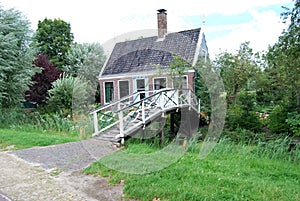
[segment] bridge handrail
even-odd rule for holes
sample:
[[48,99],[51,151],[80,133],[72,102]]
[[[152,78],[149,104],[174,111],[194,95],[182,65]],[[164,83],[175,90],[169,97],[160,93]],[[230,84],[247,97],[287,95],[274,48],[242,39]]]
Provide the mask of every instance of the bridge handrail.
[[[115,108],[110,111],[119,115],[118,121],[120,125],[120,136],[125,130],[124,123],[128,124],[123,120],[128,119],[122,115],[128,115],[126,111],[129,111],[134,106],[138,105],[142,113],[142,121],[144,124],[148,115],[145,111],[146,105],[147,105],[146,101],[150,100],[152,104],[154,100],[156,106],[160,104],[156,104],[160,97],[166,97],[164,99],[163,105],[159,105],[162,107],[162,111],[168,108],[171,102],[171,107],[183,105],[187,105],[197,111],[200,110],[200,106],[198,104],[198,110],[197,107],[198,101],[196,96],[191,89],[177,89],[166,88],[158,90],[149,90],[136,92],[111,103],[102,106],[90,112],[93,116],[94,122],[94,129],[95,131],[94,136],[104,129],[98,131],[98,112],[103,113],[102,111],[108,108]],[[140,100],[136,101],[138,95],[144,93],[152,93],[152,94]],[[182,92],[187,91],[187,93],[183,93],[179,96],[174,94],[181,91]],[[165,93],[172,91],[174,92],[171,94]],[[174,101],[174,97],[178,97],[177,100]],[[151,111],[149,109],[148,113]]]
[[147,92],[156,92],[152,94],[147,97],[144,98],[136,102],[133,102],[123,108],[121,108],[120,110],[114,111],[117,113],[125,110],[133,106],[143,102],[146,100],[151,99],[153,97],[157,96],[157,95],[162,93],[163,92],[171,91],[174,89],[165,89],[161,90],[152,90]]

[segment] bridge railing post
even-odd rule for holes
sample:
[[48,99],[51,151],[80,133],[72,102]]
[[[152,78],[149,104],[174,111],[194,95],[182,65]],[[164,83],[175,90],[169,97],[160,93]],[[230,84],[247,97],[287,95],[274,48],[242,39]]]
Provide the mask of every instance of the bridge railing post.
[[94,112],[93,114],[93,118],[94,130],[94,134],[97,134],[98,132],[98,121],[97,112]]
[[192,92],[189,88],[188,94],[188,98],[189,110],[191,110],[192,98]]
[[124,126],[123,115],[123,111],[121,109],[121,104],[119,101],[118,106],[119,113],[118,111],[119,123],[119,127],[121,140],[121,144],[124,144]]
[[201,108],[201,99],[198,99],[198,113],[200,116]]
[[146,102],[142,101],[142,121],[145,126],[145,103]]

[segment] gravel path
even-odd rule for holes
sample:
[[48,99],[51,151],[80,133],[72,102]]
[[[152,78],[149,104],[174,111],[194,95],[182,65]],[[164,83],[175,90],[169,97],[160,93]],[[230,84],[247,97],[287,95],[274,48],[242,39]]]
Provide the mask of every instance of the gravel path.
[[43,169],[49,170],[57,168],[69,172],[78,171],[83,169],[88,166],[93,162],[98,160],[102,157],[109,154],[113,153],[116,149],[110,142],[106,141],[97,140],[96,138],[85,140],[78,142],[74,142],[44,147],[37,147],[9,152],[27,161],[35,164],[39,164]]
[[93,162],[100,159],[100,158],[117,150],[110,142],[101,141],[94,138],[87,140],[44,147],[38,147],[8,152],[0,152],[0,201],[7,199],[22,201],[49,201],[56,200],[63,201],[68,200],[77,201],[112,200],[110,201],[122,200],[123,190],[123,185],[114,186],[110,185],[106,178],[96,177],[79,173],[79,171],[90,165]]

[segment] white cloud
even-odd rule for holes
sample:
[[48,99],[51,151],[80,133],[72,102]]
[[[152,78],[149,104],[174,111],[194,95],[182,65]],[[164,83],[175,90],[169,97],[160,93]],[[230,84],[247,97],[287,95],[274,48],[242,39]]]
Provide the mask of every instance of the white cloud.
[[[260,49],[273,42],[283,28],[278,21],[278,17],[273,11],[261,12],[255,10],[260,7],[266,7],[272,5],[281,5],[292,2],[292,0],[250,0],[246,1],[236,0],[229,0],[225,1],[215,0],[206,1],[202,0],[189,0],[183,1],[175,0],[171,1],[167,0],[125,0],[127,1],[113,0],[104,1],[94,0],[77,1],[69,0],[25,0],[2,0],[1,4],[7,8],[14,7],[24,13],[32,23],[33,29],[36,29],[38,20],[43,20],[45,17],[50,18],[59,18],[70,23],[77,42],[99,42],[103,43],[108,40],[113,38],[118,35],[135,30],[153,29],[157,29],[156,18],[156,10],[162,8],[168,9],[168,30],[172,31],[176,31],[193,28],[201,27],[201,16],[206,15],[206,16],[217,13],[225,15],[240,14],[246,12],[250,12],[253,19],[250,23],[227,26],[208,27],[207,36],[210,32],[217,31],[228,31],[228,35],[207,42],[211,51],[215,51],[220,47],[229,49],[233,48],[237,49],[239,44],[248,39],[254,47]],[[183,16],[199,16],[199,23],[185,21]],[[200,24],[196,27],[191,24]]]
[[207,29],[207,36],[211,32],[219,31],[220,32],[225,31],[229,33],[216,38],[211,41],[208,41],[208,45],[211,53],[214,54],[220,53],[221,48],[221,52],[226,50],[232,52],[238,49],[240,44],[246,41],[250,41],[250,46],[256,51],[260,51],[267,50],[268,46],[273,44],[276,42],[284,27],[280,20],[280,18],[275,12],[271,10],[260,12],[256,10],[251,10],[250,13],[253,19],[253,20],[247,23],[234,25],[212,27]]

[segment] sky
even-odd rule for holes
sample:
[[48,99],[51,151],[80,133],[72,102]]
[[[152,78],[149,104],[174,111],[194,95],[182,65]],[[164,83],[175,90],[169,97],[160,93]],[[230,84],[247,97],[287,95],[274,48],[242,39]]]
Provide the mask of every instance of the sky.
[[91,43],[98,42],[103,45],[107,53],[108,53],[115,42],[131,39],[135,39],[141,36],[148,36],[157,34],[157,10],[162,8],[167,10],[168,32],[173,32],[197,28],[201,27],[205,34],[210,55],[213,57],[219,53],[226,51],[233,52],[238,49],[240,44],[246,41],[250,41],[250,47],[257,51],[263,51],[276,42],[284,27],[280,19],[280,13],[283,11],[282,6],[293,8],[293,0],[211,0],[207,1],[201,0],[187,0],[183,1],[175,0],[110,0],[106,1],[94,0],[50,0],[0,0],[0,5],[5,9],[14,8],[22,12],[25,17],[31,22],[32,29],[36,31],[38,21],[46,18],[51,19],[61,19],[71,24],[71,30],[74,35],[74,40],[79,43]]

